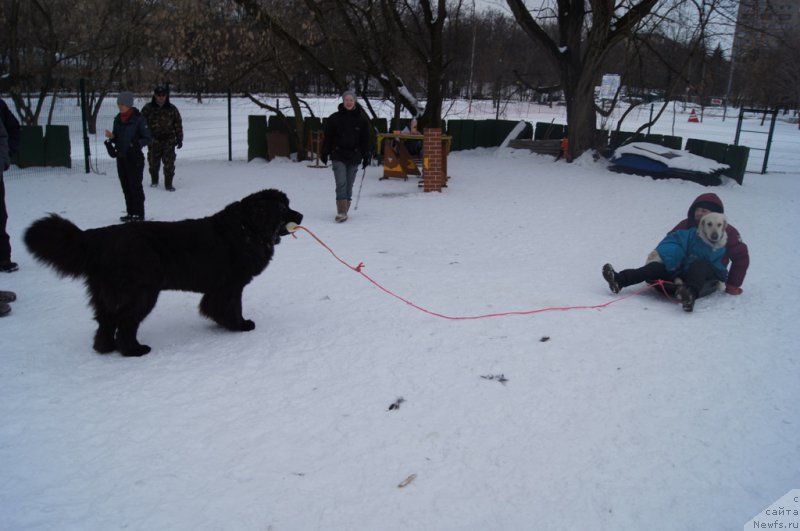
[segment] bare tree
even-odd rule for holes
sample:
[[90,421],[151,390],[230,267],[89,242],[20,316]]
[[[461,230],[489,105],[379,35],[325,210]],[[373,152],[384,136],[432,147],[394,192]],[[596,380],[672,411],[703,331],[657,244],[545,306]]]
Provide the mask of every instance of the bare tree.
[[149,16],[158,10],[149,6],[144,0],[137,0],[120,4],[102,0],[86,0],[76,3],[65,0],[10,0],[0,4],[2,10],[4,50],[8,50],[8,90],[25,124],[35,125],[41,121],[43,108],[48,96],[52,96],[48,119],[49,123],[57,91],[66,85],[77,89],[77,78],[86,78],[90,105],[89,131],[94,132],[97,113],[106,94],[116,86],[136,84],[133,77],[142,66],[142,54],[146,47]]
[[[791,24],[792,17],[783,11],[778,11],[774,2],[766,1],[742,0],[737,21],[734,48],[736,71],[734,78],[736,100],[752,105],[777,108],[798,108],[800,104],[800,67],[796,58],[800,52],[800,36],[797,32],[797,26]],[[788,2],[784,7],[789,8]]]
[[234,2],[226,0],[172,0],[166,16],[170,30],[155,37],[154,49],[163,52],[159,57],[159,74],[179,86],[181,91],[194,94],[201,103],[203,94],[229,87],[251,74],[258,65],[271,60],[271,51],[266,47],[267,41],[261,33],[254,31],[249,19],[240,17],[240,10]]
[[[574,157],[595,146],[596,115],[595,111],[594,88],[602,71],[603,62],[612,47],[634,33],[643,20],[651,13],[660,0],[629,0],[618,4],[613,0],[556,0],[554,6],[549,3],[532,14],[523,0],[506,0],[516,19],[531,39],[543,47],[549,60],[559,68],[566,101],[570,156]],[[558,27],[558,37],[555,41],[544,29],[542,20],[556,19]]]
[[2,47],[8,51],[8,75],[10,79],[9,91],[24,124],[31,125],[38,124],[45,101],[57,85],[58,68],[65,61],[74,56],[74,50],[62,18],[57,15],[58,11],[66,7],[65,2],[33,0],[22,2],[18,0],[11,0],[2,4],[6,44]]
[[[107,93],[122,88],[139,89],[166,82],[181,90],[198,94],[231,89],[250,93],[278,92],[287,93],[300,145],[302,141],[302,92],[329,93],[355,87],[373,118],[377,116],[369,98],[380,97],[395,102],[395,118],[405,112],[420,116],[423,126],[441,125],[443,101],[446,97],[472,94],[502,100],[564,90],[573,155],[593,146],[596,112],[593,89],[604,71],[621,72],[629,96],[659,91],[671,98],[689,94],[704,101],[718,92],[727,64],[720,50],[711,53],[710,17],[719,6],[736,0],[616,0],[507,0],[515,17],[495,12],[464,12],[461,0],[126,0],[85,0],[74,4],[65,0],[1,0],[0,65],[7,72],[11,94],[26,124],[40,121],[46,97],[63,85],[76,86],[78,77],[86,79],[90,104],[90,129]],[[791,58],[766,49],[754,61],[741,66],[780,87],[780,101],[793,102]],[[779,93],[762,89],[752,80],[737,83],[738,92],[751,100],[763,101]],[[540,2],[534,12],[524,2]]]
[[[348,85],[344,69],[339,66],[341,54],[337,52],[337,38],[331,31],[329,27],[332,18],[327,17],[321,5],[311,0],[304,0],[304,4],[308,9],[308,19],[302,17],[303,23],[295,32],[263,4],[257,0],[234,0],[240,5],[262,30],[270,33],[276,38],[281,40],[301,55],[307,64],[325,74],[333,84],[337,91],[344,91]],[[313,23],[313,28],[308,26]]]
[[85,80],[88,109],[88,131],[94,135],[97,130],[97,119],[103,103],[110,92],[122,89],[134,89],[137,84],[136,73],[142,69],[143,58],[148,50],[148,35],[159,33],[159,28],[151,26],[151,20],[157,18],[157,11],[149,9],[144,3],[134,2],[123,5],[116,5],[103,0],[88,0],[73,6],[75,25],[71,27],[74,37],[80,41],[82,50],[74,70],[77,77]]
[[[385,11],[394,23],[395,27],[424,68],[427,88],[425,109],[420,119],[422,127],[441,127],[442,103],[444,95],[445,71],[449,63],[444,53],[444,34],[449,14],[446,0],[418,0],[412,3],[408,0],[384,0]],[[460,12],[461,0],[454,5],[453,11]]]
[[413,116],[423,112],[407,89],[406,79],[417,77],[416,67],[406,52],[406,45],[386,15],[386,3],[382,0],[364,0],[358,1],[336,0],[337,10],[342,18],[348,41],[348,48],[360,58],[362,80],[356,84],[373,118],[378,118],[369,101],[369,79],[377,81],[383,90],[386,97],[395,104],[395,119],[399,118],[402,109],[407,109]]

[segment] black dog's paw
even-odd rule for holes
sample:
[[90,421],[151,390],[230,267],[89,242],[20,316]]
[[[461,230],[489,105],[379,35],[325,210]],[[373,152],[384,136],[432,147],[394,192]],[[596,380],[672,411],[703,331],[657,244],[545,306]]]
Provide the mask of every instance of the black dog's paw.
[[143,356],[151,352],[151,347],[144,345],[140,344],[128,349],[120,349],[121,355],[128,357],[138,357]]
[[242,321],[240,328],[241,331],[250,331],[254,329],[255,329],[255,324],[252,320],[246,319]]
[[116,346],[115,342],[113,338],[104,337],[100,335],[96,335],[94,340],[93,347],[96,352],[100,354],[107,354],[112,352],[116,350]]

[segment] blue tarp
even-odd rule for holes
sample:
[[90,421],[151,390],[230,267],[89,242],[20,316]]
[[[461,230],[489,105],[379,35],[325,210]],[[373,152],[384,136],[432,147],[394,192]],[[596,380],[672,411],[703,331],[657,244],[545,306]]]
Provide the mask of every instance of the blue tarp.
[[678,178],[695,182],[707,186],[715,186],[720,185],[722,181],[720,175],[722,171],[716,171],[711,173],[674,168],[670,167],[663,162],[657,161],[641,155],[626,153],[610,160],[612,164],[609,169],[616,172],[634,174],[638,175],[649,176],[655,179],[668,178]]

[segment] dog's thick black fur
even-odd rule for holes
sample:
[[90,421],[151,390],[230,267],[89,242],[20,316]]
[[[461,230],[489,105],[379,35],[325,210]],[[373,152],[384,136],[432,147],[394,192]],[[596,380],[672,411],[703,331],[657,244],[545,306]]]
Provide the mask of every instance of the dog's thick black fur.
[[256,325],[242,316],[242,293],[245,286],[266,268],[281,237],[288,234],[287,222],[301,223],[303,215],[289,208],[289,200],[283,192],[272,189],[258,192],[231,204],[212,216],[173,222],[136,222],[93,229],[81,230],[71,222],[54,214],[37,220],[25,231],[24,240],[31,253],[41,262],[54,268],[60,275],[85,279],[98,327],[94,339],[94,349],[101,354],[117,350],[125,356],[141,356],[151,351],[150,347],[137,342],[137,332],[140,324],[155,306],[161,290],[178,290],[204,293],[199,308],[201,313],[228,329],[236,331],[250,331]]

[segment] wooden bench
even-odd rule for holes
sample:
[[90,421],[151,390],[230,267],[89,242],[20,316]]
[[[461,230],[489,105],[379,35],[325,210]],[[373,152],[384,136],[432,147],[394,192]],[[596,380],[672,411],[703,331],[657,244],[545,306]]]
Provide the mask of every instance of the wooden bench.
[[538,154],[557,156],[561,153],[561,140],[559,139],[538,140],[526,139],[518,139],[509,141],[509,147],[515,149],[527,149]]

